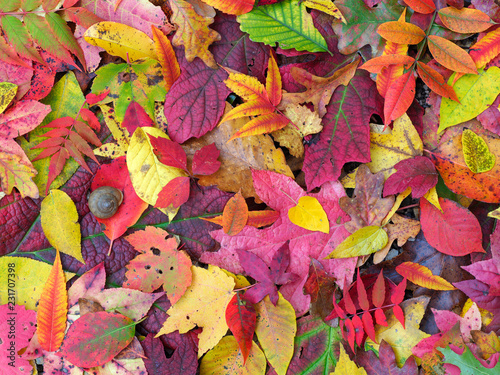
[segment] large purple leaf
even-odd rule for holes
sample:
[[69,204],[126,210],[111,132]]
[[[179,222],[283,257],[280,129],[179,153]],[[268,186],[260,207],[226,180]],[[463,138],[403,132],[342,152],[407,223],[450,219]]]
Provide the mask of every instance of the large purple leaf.
[[345,163],[355,161],[365,163],[370,161],[370,129],[369,122],[372,114],[382,114],[382,99],[376,90],[375,84],[370,78],[368,73],[358,70],[347,86],[341,86],[336,89],[327,107],[327,112],[323,119],[323,130],[320,134],[318,141],[305,149],[305,157],[303,169],[306,179],[307,190],[313,189],[328,181],[337,180]]

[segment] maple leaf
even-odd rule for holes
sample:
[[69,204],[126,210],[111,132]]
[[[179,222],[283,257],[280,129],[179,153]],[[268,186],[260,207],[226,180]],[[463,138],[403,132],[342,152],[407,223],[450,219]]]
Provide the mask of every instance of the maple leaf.
[[299,280],[287,284],[281,287],[280,291],[293,306],[299,316],[309,309],[310,296],[303,295],[302,288],[307,279],[310,258],[320,260],[327,272],[337,278],[337,282],[343,286],[346,278],[351,280],[357,258],[324,260],[326,256],[348,236],[343,224],[348,217],[339,207],[338,202],[339,197],[345,196],[345,192],[340,183],[332,181],[324,184],[320,192],[307,195],[317,198],[326,213],[330,224],[329,233],[314,232],[301,228],[290,222],[288,211],[306,193],[289,177],[268,171],[252,171],[255,188],[261,199],[270,207],[279,212],[280,216],[271,227],[260,229],[247,226],[236,236],[228,236],[221,230],[212,232],[211,236],[220,243],[221,249],[217,252],[201,254],[201,262],[218,265],[236,274],[244,271],[237,259],[237,251],[242,250],[248,251],[258,256],[269,266],[275,253],[289,240],[289,244],[291,263],[288,271],[300,276]]
[[290,282],[297,280],[298,276],[294,274],[286,272],[290,262],[290,254],[288,244],[285,244],[275,252],[271,262],[270,270],[264,261],[256,255],[250,252],[242,250],[237,251],[241,265],[247,274],[260,283],[247,290],[244,295],[244,299],[254,304],[260,302],[268,293],[272,303],[276,305],[278,301],[278,291],[276,285],[284,285]]
[[255,77],[252,77],[239,73],[228,72],[230,77],[224,81],[229,88],[238,95],[242,97],[246,102],[225,114],[221,122],[248,116],[256,116],[235,133],[229,140],[230,141],[236,138],[273,132],[286,126],[290,121],[282,113],[275,113],[276,107],[281,101],[282,96],[281,87],[281,78],[273,51],[269,57],[268,67],[268,73],[266,79],[266,86],[262,85]]

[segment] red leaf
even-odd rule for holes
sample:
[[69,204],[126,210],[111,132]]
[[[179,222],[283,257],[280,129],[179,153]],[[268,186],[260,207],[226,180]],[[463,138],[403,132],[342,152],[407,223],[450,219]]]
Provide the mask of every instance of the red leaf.
[[432,0],[404,0],[404,1],[410,8],[416,12],[424,14],[429,14],[436,10],[436,6]]
[[373,320],[370,312],[367,312],[363,313],[362,318],[363,326],[368,336],[372,341],[377,342],[375,334],[375,330]]
[[[89,126],[83,122],[79,121],[75,121],[74,126],[79,135],[86,141],[91,143],[98,147],[102,145],[101,141],[99,139]],[[47,134],[50,132],[46,133]]]
[[442,75],[438,72],[422,62],[418,61],[417,64],[417,71],[420,77],[429,88],[437,94],[455,101],[459,103],[460,102],[454,90],[451,86],[446,83]]
[[356,314],[356,310],[357,310],[353,302],[348,289],[346,288],[344,292],[344,298],[343,298],[345,306],[347,313],[352,314]]
[[354,326],[351,320],[347,319],[343,321],[344,323],[344,333],[347,338],[347,340],[352,351],[355,352],[354,348],[356,333]]
[[149,136],[151,144],[154,148],[154,153],[158,158],[161,163],[165,165],[170,166],[181,169],[187,172],[187,159],[186,154],[182,147],[177,143],[165,138],[161,137],[154,137],[150,135]]
[[455,202],[444,198],[438,198],[443,212],[441,212],[424,198],[420,199],[421,215],[421,224],[424,235],[429,244],[439,251],[445,254],[455,256],[461,256],[476,252],[485,252],[482,247],[482,236],[481,227],[477,219],[469,210]]
[[253,336],[255,331],[256,323],[256,313],[253,305],[241,299],[240,298],[237,292],[226,307],[225,315],[227,324],[237,341],[243,356],[244,362],[245,363],[251,349]]
[[402,281],[400,283],[393,291],[391,295],[391,302],[397,305],[401,303],[404,299],[405,292],[407,283],[407,279],[405,276]]
[[372,300],[375,307],[382,307],[384,303],[385,299],[385,283],[383,274],[383,270],[381,270],[379,274],[372,290]]
[[375,311],[375,320],[377,324],[384,326],[388,326],[387,320],[383,310],[381,308],[377,308]]
[[92,106],[97,103],[101,101],[109,94],[110,90],[111,89],[107,89],[102,92],[98,94],[96,94],[90,93],[86,95],[86,101],[89,106]]
[[394,315],[402,325],[404,329],[405,327],[405,318],[404,313],[402,309],[399,305],[395,305],[394,307],[393,305],[393,313]]
[[433,163],[427,157],[417,156],[411,159],[405,159],[397,163],[394,167],[398,171],[387,178],[385,183],[383,196],[386,196],[400,193],[406,190],[407,186],[412,188],[412,198],[421,198],[433,187],[438,183],[438,175]]
[[80,111],[80,114],[83,120],[88,122],[89,125],[94,129],[98,131],[100,130],[100,124],[96,116],[93,112],[86,108],[82,108]]
[[360,348],[363,342],[364,334],[363,324],[361,320],[358,315],[354,315],[352,319],[353,325],[355,328],[356,343]]
[[387,125],[392,121],[400,117],[407,111],[414,99],[416,82],[415,77],[412,71],[409,71],[396,79],[389,88],[386,93],[384,108],[384,124]]
[[61,173],[66,161],[70,157],[68,150],[64,148],[60,148],[56,153],[51,156],[49,167],[49,171],[47,179],[46,195],[47,195],[51,184],[60,173]]
[[[333,300],[333,304],[335,313],[343,320],[344,320],[348,317],[347,316],[343,309],[340,308],[337,303],[334,294]],[[332,314],[329,315],[331,316],[326,317],[325,320],[329,320],[333,318],[334,317],[331,317]]]
[[359,268],[357,270],[357,280],[356,284],[358,296],[358,301],[360,306],[362,310],[366,311],[369,310],[369,306],[370,306],[366,290],[360,275]]
[[216,148],[215,143],[213,143],[203,147],[202,149],[196,151],[193,157],[192,166],[192,173],[195,175],[210,175],[218,171],[219,167],[220,169],[221,162],[216,159],[220,156],[220,151]]
[[183,204],[189,199],[190,187],[190,181],[189,177],[184,176],[180,176],[173,179],[167,183],[160,192],[157,200],[154,207],[162,208],[166,208],[171,205],[175,208],[179,207]]
[[139,127],[154,127],[154,123],[144,109],[138,102],[132,101],[128,106],[125,113],[123,122],[122,122],[121,126],[127,129],[130,134],[134,134],[135,130]]

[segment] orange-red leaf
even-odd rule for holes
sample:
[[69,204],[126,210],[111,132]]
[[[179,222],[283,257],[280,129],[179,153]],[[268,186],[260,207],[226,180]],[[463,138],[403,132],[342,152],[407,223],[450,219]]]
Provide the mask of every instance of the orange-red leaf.
[[255,331],[256,323],[256,313],[252,304],[240,298],[239,294],[235,294],[229,303],[226,308],[225,315],[227,324],[234,336],[240,349],[245,363],[251,350],[253,336]]
[[202,0],[207,4],[225,13],[235,15],[241,15],[250,12],[253,8],[255,0]]
[[189,177],[184,176],[180,176],[173,179],[166,184],[163,188],[158,195],[158,198],[155,204],[155,207],[163,208],[167,208],[171,205],[175,208],[179,207],[183,204],[189,199],[190,189],[190,181]]
[[268,69],[266,79],[266,90],[271,103],[273,106],[277,106],[280,102],[282,97],[282,84],[281,77],[277,63],[276,63],[274,50],[271,50],[270,57],[268,61]]
[[180,74],[180,67],[169,39],[165,35],[164,33],[153,25],[151,25],[154,43],[156,52],[160,63],[162,67],[162,72],[166,85],[166,90],[169,91],[175,81],[179,78]]
[[474,62],[464,49],[462,49],[452,42],[444,38],[434,35],[430,35],[428,38],[428,43],[429,49],[434,58],[443,66],[453,71],[465,73],[477,74],[477,70]]
[[483,67],[494,58],[500,54],[500,28],[495,29],[495,30],[488,33],[480,40],[471,47],[469,52],[471,57],[474,61],[477,68],[479,69]]
[[489,16],[481,11],[476,9],[471,9],[467,8],[457,9],[453,7],[445,7],[438,11],[439,17],[445,26],[451,30],[460,33],[478,33],[484,31],[493,25]]
[[229,200],[223,210],[222,223],[224,232],[229,235],[235,235],[239,233],[245,226],[248,219],[248,207],[245,200],[240,192],[238,192]]
[[377,73],[377,74],[381,72],[383,68],[393,65],[401,65],[403,66],[411,64],[416,60],[414,58],[406,55],[396,54],[390,54],[384,55],[369,60],[358,68],[364,69],[372,73]]
[[437,94],[452,100],[459,102],[459,100],[454,90],[451,86],[447,84],[441,74],[424,63],[417,61],[417,71],[420,77],[429,88]]
[[[381,96],[385,98],[387,91],[394,81],[404,73],[404,67],[401,65],[391,65],[386,67],[381,70],[380,74],[377,75],[376,83],[377,89]],[[383,56],[388,55],[395,54],[405,56],[407,55],[408,47],[409,46],[401,44],[393,43],[388,41],[384,50]]]
[[37,331],[39,344],[45,351],[52,352],[58,350],[63,340],[66,328],[67,314],[67,299],[66,282],[60,259],[60,255],[58,250],[56,250],[56,257],[52,268],[48,278],[44,286],[38,308],[37,319]]
[[284,116],[280,114],[274,113],[269,113],[271,114],[266,114],[253,119],[247,123],[228,140],[228,142],[236,138],[267,133],[284,128],[290,121]]
[[396,272],[398,272],[401,276],[405,277],[412,282],[422,287],[434,290],[455,290],[456,288],[446,280],[439,276],[433,275],[431,270],[424,266],[417,263],[409,262],[404,262],[396,267]]
[[404,114],[410,106],[415,96],[415,90],[416,80],[412,71],[410,71],[397,78],[389,88],[386,93],[384,108],[384,115],[385,119],[384,124],[387,125],[392,121],[398,118]]
[[390,41],[394,43],[403,44],[417,44],[423,40],[426,35],[424,31],[419,27],[410,23],[404,22],[395,21],[391,21],[382,24],[378,27],[377,32],[385,39]]
[[383,274],[383,270],[381,270],[377,278],[372,290],[372,300],[375,307],[382,307],[384,303],[385,299],[385,282]]
[[261,100],[254,100],[242,104],[234,108],[225,115],[220,122],[221,123],[238,118],[262,115],[272,113],[275,111],[275,108],[270,102]]
[[410,8],[416,12],[424,14],[428,14],[431,13],[436,10],[435,3],[431,0],[404,0],[404,1]]
[[[280,215],[278,211],[266,210],[261,211],[248,211],[248,219],[246,225],[255,227],[257,228],[273,224],[279,217]],[[223,226],[222,215],[216,217],[212,218],[201,218],[204,220]]]

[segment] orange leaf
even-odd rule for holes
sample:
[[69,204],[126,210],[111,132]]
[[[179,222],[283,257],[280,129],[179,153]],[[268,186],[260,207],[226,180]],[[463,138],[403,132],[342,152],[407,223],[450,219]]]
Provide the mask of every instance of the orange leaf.
[[166,90],[169,91],[175,81],[179,78],[180,74],[180,67],[169,39],[165,35],[164,33],[153,25],[151,25],[155,48],[159,61],[162,67],[162,72],[166,85]]
[[250,12],[253,8],[255,0],[202,0],[207,4],[225,13],[233,15],[241,15]]
[[[280,216],[279,212],[270,210],[264,210],[260,211],[248,211],[248,219],[246,225],[255,227],[257,228],[273,224]],[[202,219],[213,223],[222,226],[223,224],[222,215],[211,218],[202,218]]]
[[372,73],[381,73],[382,69],[388,66],[395,65],[401,65],[403,66],[411,64],[416,60],[414,58],[406,55],[394,54],[389,54],[387,55],[383,55],[369,60],[358,68],[364,69]]
[[221,123],[231,120],[243,117],[247,117],[260,115],[272,113],[275,111],[275,107],[268,102],[259,100],[254,100],[242,104],[234,108],[226,114],[220,122]]
[[428,14],[431,13],[436,10],[435,3],[431,0],[404,0],[404,1],[410,8],[416,12],[424,14]]
[[405,113],[410,106],[414,98],[416,81],[415,77],[412,71],[410,71],[397,78],[387,91],[384,106],[384,115],[385,119],[384,124],[387,125],[393,120],[397,119]]
[[445,26],[451,30],[460,33],[478,33],[484,31],[493,25],[489,16],[481,11],[476,9],[471,9],[467,8],[457,9],[453,7],[446,7],[438,11],[439,17]]
[[[376,80],[377,89],[381,96],[385,98],[387,91],[394,81],[404,73],[404,67],[401,65],[391,65],[382,69]],[[394,54],[406,56],[407,55],[408,45],[393,43],[388,41],[385,48],[382,56]]]
[[225,69],[229,72],[229,77],[224,82],[228,88],[236,94],[241,97],[246,101],[256,101],[269,102],[269,98],[267,94],[266,90],[263,84],[259,82],[257,78],[240,73],[239,73]]
[[391,21],[382,24],[378,27],[377,32],[385,39],[394,43],[403,44],[417,44],[423,40],[426,35],[424,31],[419,27],[410,23],[395,21]]
[[430,35],[428,38],[428,43],[429,49],[434,58],[443,66],[451,70],[464,73],[477,74],[477,70],[474,62],[467,52],[459,47],[457,45],[446,39],[435,35]]
[[269,113],[271,114],[266,114],[253,119],[247,123],[228,140],[228,142],[236,138],[267,133],[284,128],[290,121],[285,116],[275,113]]
[[420,77],[429,88],[437,94],[455,101],[459,103],[460,102],[454,90],[451,86],[447,84],[441,74],[434,70],[424,63],[417,61],[417,71]]
[[269,97],[270,101],[273,106],[277,106],[280,102],[282,97],[282,84],[281,77],[277,63],[276,63],[274,50],[271,49],[271,53],[268,62],[268,70],[266,78],[266,90]]
[[477,68],[479,69],[483,67],[494,58],[500,54],[500,28],[495,29],[495,30],[488,33],[480,40],[471,47],[469,52],[471,57],[474,61]]
[[431,270],[426,267],[416,263],[410,262],[404,262],[396,267],[396,272],[398,272],[401,276],[405,277],[413,283],[422,287],[434,290],[442,290],[444,291],[453,290],[457,289],[453,285],[443,278],[432,274]]
[[38,307],[37,320],[37,331],[39,344],[45,351],[52,352],[58,350],[63,340],[66,328],[67,314],[67,295],[65,278],[60,259],[59,251],[56,248],[56,257],[52,268],[44,287]]
[[248,219],[248,207],[245,200],[241,194],[241,190],[229,200],[224,208],[223,212],[222,221],[223,229],[225,233],[232,236],[238,234],[245,226]]

